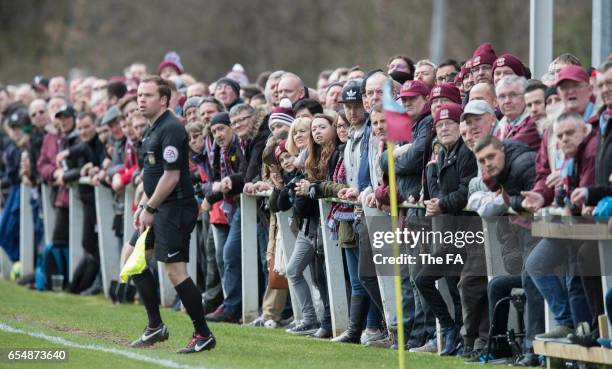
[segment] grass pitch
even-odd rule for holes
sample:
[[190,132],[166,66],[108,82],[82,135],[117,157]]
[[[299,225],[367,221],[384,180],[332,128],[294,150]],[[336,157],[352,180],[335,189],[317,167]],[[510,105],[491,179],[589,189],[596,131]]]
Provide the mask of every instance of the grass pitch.
[[[145,368],[224,369],[276,368],[283,369],[319,368],[347,369],[398,368],[397,352],[391,350],[368,348],[357,345],[335,344],[326,341],[292,336],[283,331],[226,324],[209,324],[217,339],[217,348],[212,351],[187,355],[177,355],[174,350],[185,345],[191,336],[192,330],[191,322],[185,314],[162,308],[162,317],[170,332],[170,340],[146,349],[131,349],[128,343],[139,336],[146,324],[146,314],[143,307],[138,305],[113,305],[102,297],[84,297],[61,293],[32,291],[0,279],[0,352],[6,353],[6,349],[36,348],[40,349],[67,348],[69,359],[65,362],[49,363],[33,362],[11,363],[0,357],[0,368],[82,368],[95,369],[99,368],[120,369]],[[444,358],[431,354],[407,354],[405,367],[414,369],[459,368],[474,367],[457,358]]]

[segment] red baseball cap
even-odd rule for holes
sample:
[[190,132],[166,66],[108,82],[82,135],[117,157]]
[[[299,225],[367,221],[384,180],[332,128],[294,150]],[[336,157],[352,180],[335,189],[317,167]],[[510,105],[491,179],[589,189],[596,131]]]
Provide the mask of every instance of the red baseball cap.
[[510,67],[517,76],[525,76],[525,70],[523,64],[520,59],[515,56],[511,54],[503,54],[496,59],[492,67],[493,73],[497,67],[501,67],[505,66]]
[[427,85],[422,82],[418,80],[410,80],[405,82],[402,86],[399,97],[404,97],[423,96],[427,98],[429,94],[429,89]]
[[428,100],[430,104],[433,99],[441,97],[445,97],[449,99],[453,102],[459,104],[461,103],[461,98],[459,89],[455,85],[451,83],[444,83],[433,87],[429,95]]
[[587,72],[581,67],[576,65],[567,65],[561,69],[558,75],[556,86],[559,86],[560,83],[566,80],[570,80],[578,82],[589,82],[589,76]]
[[434,124],[441,120],[449,119],[459,123],[463,110],[460,104],[452,103],[443,103],[437,110],[434,116]]

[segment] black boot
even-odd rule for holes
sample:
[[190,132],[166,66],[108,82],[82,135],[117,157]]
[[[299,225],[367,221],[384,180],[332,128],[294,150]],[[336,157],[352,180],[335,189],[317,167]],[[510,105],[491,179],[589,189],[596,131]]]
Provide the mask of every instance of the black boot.
[[449,356],[454,354],[460,337],[459,335],[459,331],[454,325],[449,327],[441,329],[441,334],[444,339],[444,345],[442,350],[439,355],[442,356]]
[[353,343],[360,343],[361,334],[364,328],[369,308],[369,296],[351,296],[349,328],[339,336],[331,340],[332,342]]

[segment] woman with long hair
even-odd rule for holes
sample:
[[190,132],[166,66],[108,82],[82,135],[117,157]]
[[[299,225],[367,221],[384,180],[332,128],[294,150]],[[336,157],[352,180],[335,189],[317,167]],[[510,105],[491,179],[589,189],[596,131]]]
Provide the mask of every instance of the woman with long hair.
[[[311,335],[317,338],[331,338],[331,322],[324,264],[324,257],[317,199],[317,184],[322,181],[331,180],[341,153],[338,149],[338,139],[334,119],[324,114],[316,114],[311,123],[311,137],[308,141],[307,154],[303,170],[305,178],[298,182],[295,189],[296,197],[294,207],[294,214],[301,219],[300,229],[293,252],[290,257],[287,266],[287,276],[295,294],[295,298],[302,310],[303,320],[288,332],[304,336]],[[309,264],[313,264],[313,279],[321,294],[325,310],[323,320],[319,323],[315,312],[309,287],[304,277],[304,271]]]
[[298,118],[292,123],[290,128],[286,146],[287,150],[291,155],[296,156],[295,165],[300,170],[304,168],[304,164],[307,154],[307,149],[310,141],[312,141],[312,136],[310,132],[312,118],[304,117],[301,118]]

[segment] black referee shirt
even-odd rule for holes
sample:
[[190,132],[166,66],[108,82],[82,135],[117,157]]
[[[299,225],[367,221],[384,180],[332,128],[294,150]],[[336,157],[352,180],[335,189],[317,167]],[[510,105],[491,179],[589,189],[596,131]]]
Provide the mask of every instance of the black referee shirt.
[[152,196],[162,175],[165,170],[180,170],[180,178],[178,183],[162,205],[168,202],[173,201],[187,199],[194,199],[194,193],[191,182],[189,170],[188,147],[188,139],[186,131],[182,124],[170,111],[166,111],[155,121],[145,134],[142,142],[144,154],[143,179],[144,191],[148,198]]

